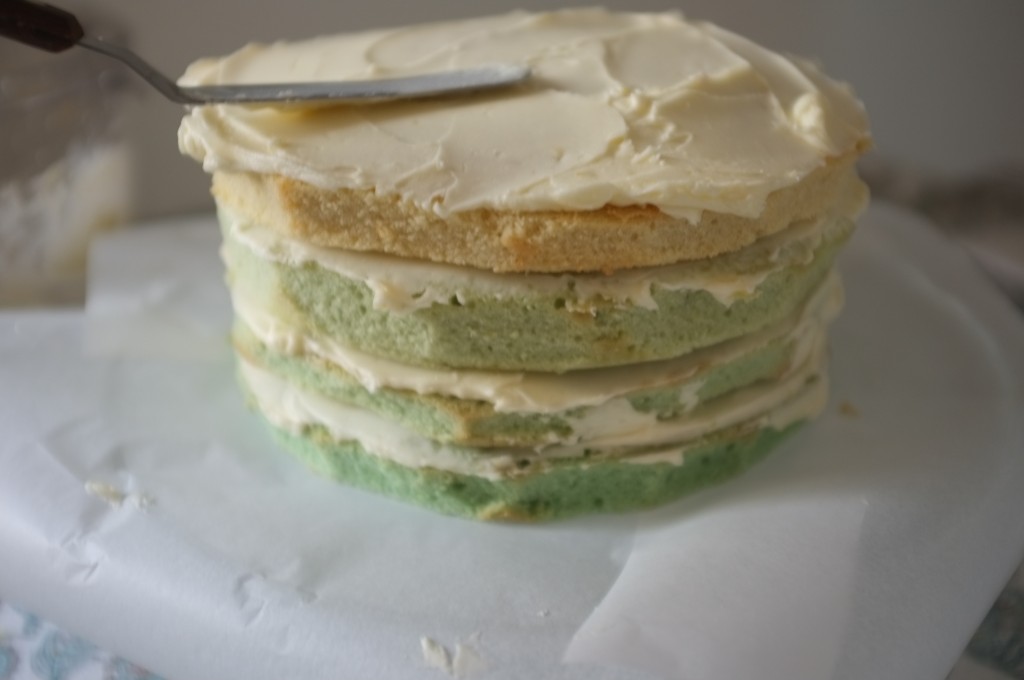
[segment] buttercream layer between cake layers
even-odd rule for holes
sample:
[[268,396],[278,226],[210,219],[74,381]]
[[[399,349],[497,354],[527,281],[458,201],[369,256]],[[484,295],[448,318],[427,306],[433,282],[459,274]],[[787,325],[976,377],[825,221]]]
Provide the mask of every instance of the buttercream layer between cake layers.
[[594,510],[626,510],[659,503],[735,474],[759,458],[789,430],[819,412],[827,398],[821,350],[785,380],[744,389],[714,400],[694,413],[666,422],[652,420],[644,430],[598,436],[575,445],[540,448],[481,449],[443,444],[421,437],[363,410],[349,407],[298,387],[239,358],[239,377],[255,406],[270,423],[281,442],[323,475],[445,512],[482,518],[549,519]]
[[527,275],[495,274],[468,268],[310,246],[220,210],[225,237],[223,253],[232,287],[262,299],[274,315],[359,351],[415,366],[556,372],[669,359],[779,323],[795,312],[827,275],[836,254],[854,227],[844,216],[799,225],[733,253],[708,260],[602,275]]
[[263,299],[237,290],[233,292],[237,318],[234,336],[235,347],[248,361],[300,386],[340,402],[372,411],[424,436],[442,442],[483,446],[535,446],[584,440],[597,423],[633,427],[653,417],[663,421],[687,413],[714,398],[759,381],[777,379],[804,363],[809,355],[825,342],[826,328],[841,306],[841,287],[834,273],[792,317],[769,328],[670,360],[630,366],[552,374],[414,368],[347,348],[306,328],[291,326],[265,308]]
[[357,440],[333,440],[322,427],[312,426],[303,434],[270,423],[271,431],[281,446],[295,455],[316,472],[337,481],[447,514],[483,520],[505,520],[531,522],[560,519],[586,513],[630,511],[658,505],[734,477],[765,457],[801,424],[802,420],[781,429],[733,428],[692,444],[685,452],[686,464],[641,464],[607,458],[591,462],[572,458],[552,461],[545,473],[523,478],[497,480],[430,468],[410,468],[367,452]]
[[218,201],[268,226],[322,245],[374,250],[503,271],[605,271],[706,257],[736,249],[800,220],[814,218],[849,193],[863,192],[851,165],[869,143],[864,110],[848,88],[823,76],[813,65],[776,55],[713,25],[687,22],[673,14],[616,14],[597,9],[536,14],[514,13],[496,17],[245,48],[226,58],[193,63],[181,82],[199,84],[383,77],[514,60],[531,67],[533,75],[527,86],[469,98],[299,110],[226,106],[195,107],[184,119],[179,134],[180,146],[214,174]]

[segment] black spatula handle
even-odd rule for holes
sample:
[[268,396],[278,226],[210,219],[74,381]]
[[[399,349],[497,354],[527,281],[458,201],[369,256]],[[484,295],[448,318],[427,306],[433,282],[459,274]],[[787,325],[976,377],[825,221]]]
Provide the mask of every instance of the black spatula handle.
[[0,35],[10,38],[28,45],[52,52],[63,51],[75,45],[85,35],[82,26],[74,15],[61,9],[45,4],[28,0],[0,0]]

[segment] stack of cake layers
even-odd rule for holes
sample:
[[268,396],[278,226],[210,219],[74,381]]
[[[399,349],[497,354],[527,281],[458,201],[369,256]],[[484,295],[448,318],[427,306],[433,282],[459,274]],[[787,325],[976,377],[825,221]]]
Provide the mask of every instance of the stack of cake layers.
[[282,444],[324,475],[448,513],[487,519],[533,520],[649,506],[726,478],[752,464],[826,404],[826,327],[838,312],[842,292],[832,264],[867,196],[853,163],[869,142],[863,110],[851,93],[802,61],[781,58],[715,26],[689,23],[675,15],[613,14],[600,10],[527,13],[246,48],[226,58],[196,62],[183,79],[188,84],[381,77],[509,61],[528,64],[534,75],[525,87],[473,97],[310,109],[203,107],[191,110],[180,128],[180,146],[212,172],[235,316],[233,336],[242,387]]

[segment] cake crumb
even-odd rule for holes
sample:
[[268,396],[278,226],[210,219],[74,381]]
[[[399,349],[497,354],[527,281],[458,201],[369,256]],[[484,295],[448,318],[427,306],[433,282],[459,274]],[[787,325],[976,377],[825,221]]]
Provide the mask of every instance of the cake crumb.
[[476,648],[479,644],[480,633],[475,633],[466,641],[456,643],[452,665],[452,671],[455,678],[460,680],[481,673],[487,669],[487,664]]
[[423,658],[427,665],[442,671],[451,677],[460,680],[469,678],[487,669],[487,663],[475,647],[479,645],[480,632],[475,632],[467,638],[456,643],[453,655],[445,646],[433,639],[425,636],[420,637],[420,645]]
[[144,511],[149,509],[155,502],[153,497],[145,493],[128,493],[111,484],[94,480],[90,480],[84,484],[86,492],[95,497],[105,501],[113,508],[122,508],[126,503],[137,509]]
[[424,636],[419,639],[423,658],[427,665],[440,670],[450,675],[452,674],[452,663],[450,655],[447,649],[443,645],[428,637]]
[[88,481],[85,485],[86,492],[93,496],[101,499],[107,502],[111,507],[121,507],[128,495],[112,485],[106,483],[95,481]]
[[859,409],[848,400],[843,400],[839,406],[839,410],[840,414],[848,417],[855,418],[859,417],[861,414]]

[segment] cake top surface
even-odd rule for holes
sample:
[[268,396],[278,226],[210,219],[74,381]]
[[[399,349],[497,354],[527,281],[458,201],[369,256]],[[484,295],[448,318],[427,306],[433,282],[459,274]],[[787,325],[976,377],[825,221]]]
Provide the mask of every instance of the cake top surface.
[[810,63],[779,55],[711,24],[685,21],[679,14],[623,14],[594,8],[537,14],[521,12],[483,18],[245,47],[227,57],[195,61],[181,79],[182,85],[385,78],[495,63],[527,64],[533,72],[527,85],[463,97],[363,105],[280,108],[223,105],[196,107],[185,116],[178,133],[181,150],[202,162],[206,171],[243,171],[288,176],[326,189],[347,188],[397,196],[441,215],[477,209],[586,211],[615,206],[652,205],[671,215],[697,221],[704,209],[756,218],[771,192],[795,184],[829,160],[860,151],[869,141],[864,109],[847,86],[829,79]]

